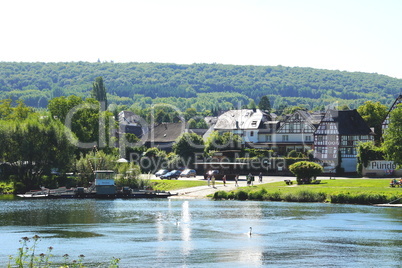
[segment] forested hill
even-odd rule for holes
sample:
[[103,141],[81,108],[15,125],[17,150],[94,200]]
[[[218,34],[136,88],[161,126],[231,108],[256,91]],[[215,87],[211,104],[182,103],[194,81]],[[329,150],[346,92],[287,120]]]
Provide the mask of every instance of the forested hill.
[[218,106],[223,109],[246,104],[253,100],[257,103],[263,95],[268,95],[274,108],[285,105],[293,105],[304,106],[309,109],[337,101],[341,104],[348,104],[352,109],[368,100],[380,101],[388,106],[402,90],[402,80],[382,75],[374,74],[324,70],[309,68],[274,66],[245,66],[214,64],[193,64],[189,65],[152,63],[125,63],[101,62],[95,63],[81,62],[59,63],[20,63],[0,62],[0,99],[11,98],[24,100],[26,104],[35,107],[46,107],[48,100],[54,97],[67,96],[72,94],[88,98],[95,77],[102,76],[107,89],[109,103],[123,104],[130,106],[134,104],[140,108],[153,103],[162,102],[176,105],[180,103],[181,108],[195,107],[199,110],[212,108]]

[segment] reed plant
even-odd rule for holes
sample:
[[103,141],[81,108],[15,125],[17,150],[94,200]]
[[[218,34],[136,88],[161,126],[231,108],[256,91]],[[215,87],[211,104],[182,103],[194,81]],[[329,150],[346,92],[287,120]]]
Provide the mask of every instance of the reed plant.
[[[53,262],[54,258],[52,254],[53,247],[49,247],[46,253],[37,254],[37,246],[40,240],[40,236],[36,235],[31,238],[28,237],[24,237],[20,239],[21,246],[15,256],[9,256],[9,260],[7,268],[48,268],[52,267],[67,268],[82,268],[87,267],[84,262],[85,255],[80,254],[77,259],[71,259],[68,254],[64,254],[62,263]],[[100,265],[96,267],[101,267],[118,268],[120,259],[116,258],[112,258],[109,264],[104,266]]]

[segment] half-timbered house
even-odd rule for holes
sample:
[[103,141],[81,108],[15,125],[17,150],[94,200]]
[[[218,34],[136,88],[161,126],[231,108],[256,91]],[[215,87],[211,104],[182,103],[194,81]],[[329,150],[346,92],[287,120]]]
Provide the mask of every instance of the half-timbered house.
[[309,113],[305,111],[298,110],[286,118],[286,120],[280,124],[280,126],[273,135],[273,139],[272,140],[277,148],[279,154],[284,155],[288,153],[293,150],[300,152],[307,151],[312,149],[314,144],[314,134],[319,123],[323,117],[323,113]]
[[357,162],[357,146],[358,142],[374,141],[374,134],[356,110],[339,111],[337,110],[328,110],[319,125],[314,135],[314,146],[315,150],[314,157],[322,163],[324,166],[329,168],[325,171],[331,171],[335,172],[335,167],[339,166],[346,172],[356,172]]

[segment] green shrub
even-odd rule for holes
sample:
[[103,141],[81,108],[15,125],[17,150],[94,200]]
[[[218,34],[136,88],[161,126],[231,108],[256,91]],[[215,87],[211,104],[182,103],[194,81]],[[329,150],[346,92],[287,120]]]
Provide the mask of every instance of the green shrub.
[[234,199],[235,196],[234,191],[230,191],[228,194],[227,199]]
[[14,193],[25,193],[26,191],[26,186],[21,182],[15,182],[14,185]]
[[42,185],[46,187],[47,188],[55,188],[59,187],[58,182],[57,184],[56,176],[52,175],[50,176],[44,175],[41,177],[41,181],[40,185]]
[[217,200],[228,199],[228,192],[224,191],[218,191],[214,193],[213,198],[213,199]]
[[[295,163],[303,161],[307,161],[308,159],[309,158],[302,157],[300,158],[296,156],[297,157],[288,157],[282,158],[285,161],[285,166],[289,167],[291,165]],[[280,158],[278,158],[278,159],[282,159]]]
[[235,199],[238,200],[247,200],[248,196],[248,193],[246,191],[242,190],[239,190],[235,192],[234,195]]
[[322,202],[326,200],[326,194],[321,192],[314,192],[306,190],[296,192],[292,193],[286,193],[283,197],[284,200],[288,202]]
[[300,161],[289,166],[289,170],[296,176],[297,183],[300,184],[306,184],[311,183],[312,176],[313,177],[315,177],[319,175],[323,172],[323,170],[322,166],[316,163],[307,161]]
[[275,201],[281,201],[283,200],[281,192],[277,191],[272,193],[267,194],[267,196],[266,200]]
[[331,203],[356,204],[361,204],[368,205],[375,204],[388,203],[397,200],[397,196],[390,195],[390,196],[382,194],[372,193],[353,194],[349,193],[340,193],[338,194],[330,195]]
[[7,182],[0,182],[0,194],[11,194],[14,190],[13,183],[11,182],[5,183]]
[[287,157],[291,158],[295,158],[298,157],[299,154],[295,151],[297,150],[292,150],[288,153]]
[[256,191],[252,191],[248,193],[248,199],[251,200],[264,200],[267,196],[267,190],[264,188],[262,188]]

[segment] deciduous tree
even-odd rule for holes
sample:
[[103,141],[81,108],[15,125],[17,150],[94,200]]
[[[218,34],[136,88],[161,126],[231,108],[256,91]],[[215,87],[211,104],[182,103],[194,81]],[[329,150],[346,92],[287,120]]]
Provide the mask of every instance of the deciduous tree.
[[362,117],[368,125],[370,127],[374,127],[374,131],[376,135],[374,136],[376,143],[380,142],[382,135],[382,123],[385,118],[388,111],[388,107],[384,105],[379,102],[368,101],[363,104],[363,105],[359,106],[357,110],[358,112]]
[[389,124],[387,129],[385,131],[383,138],[384,138],[383,147],[385,155],[388,160],[392,160],[396,164],[400,166],[402,165],[402,107],[400,103],[394,110],[390,112]]
[[184,133],[179,137],[173,145],[173,152],[185,159],[191,159],[193,162],[195,155],[195,153],[202,153],[204,149],[204,142],[202,138],[198,135],[194,133]]

